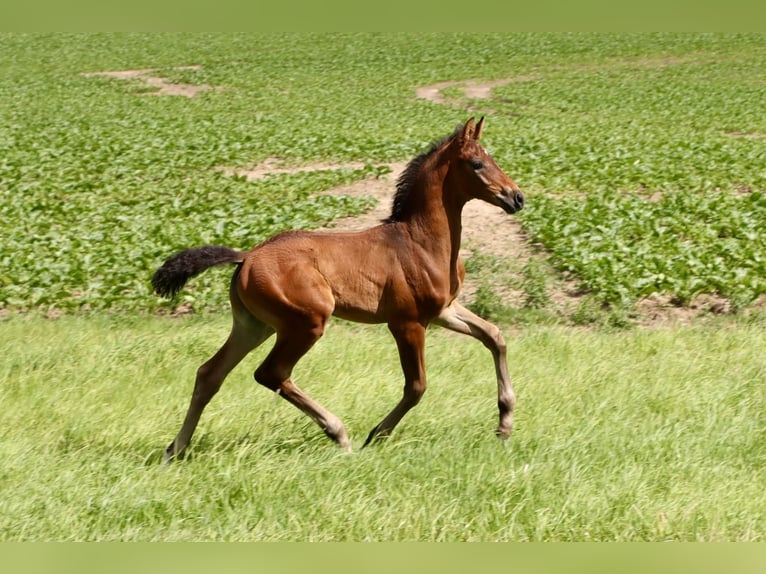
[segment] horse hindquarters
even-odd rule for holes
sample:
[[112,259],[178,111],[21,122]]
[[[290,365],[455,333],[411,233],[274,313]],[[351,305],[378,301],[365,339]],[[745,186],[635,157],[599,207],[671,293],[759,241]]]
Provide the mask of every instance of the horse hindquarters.
[[345,429],[340,419],[310,397],[296,386],[291,377],[294,366],[312,347],[322,335],[335,306],[334,295],[325,277],[318,270],[309,256],[313,251],[308,241],[310,237],[303,233],[293,233],[259,247],[244,261],[237,284],[238,293],[243,304],[252,315],[269,322],[278,335],[273,348],[255,372],[254,377],[258,383],[277,393],[312,419],[339,446],[349,450],[350,444]]

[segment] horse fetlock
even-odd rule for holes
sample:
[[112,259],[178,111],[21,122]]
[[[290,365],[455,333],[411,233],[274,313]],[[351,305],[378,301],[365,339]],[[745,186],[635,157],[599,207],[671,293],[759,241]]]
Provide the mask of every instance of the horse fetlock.
[[378,439],[387,437],[391,432],[386,430],[381,430],[381,425],[379,424],[372,429],[369,434],[364,444],[363,443],[363,448],[368,446],[374,441],[378,440]]
[[500,413],[501,417],[512,414],[515,409],[516,402],[516,398],[514,392],[501,392],[498,398],[498,409]]
[[509,438],[512,432],[512,422],[513,421],[510,420],[501,422],[495,432],[496,436],[501,440],[505,440]]
[[177,460],[182,460],[184,457],[184,449],[176,450],[176,444],[175,439],[165,450],[163,458],[163,464],[169,464]]
[[499,424],[495,434],[500,438],[504,439],[509,437],[511,433],[513,424],[513,409],[514,401],[512,400],[509,402],[498,402],[499,410]]
[[327,421],[323,424],[320,423],[326,436],[343,448],[350,449],[350,443],[344,426],[340,420],[333,420]]
[[340,431],[329,432],[328,430],[325,430],[325,434],[332,440],[343,450],[350,452],[351,450],[351,444],[349,439],[344,429],[341,427]]

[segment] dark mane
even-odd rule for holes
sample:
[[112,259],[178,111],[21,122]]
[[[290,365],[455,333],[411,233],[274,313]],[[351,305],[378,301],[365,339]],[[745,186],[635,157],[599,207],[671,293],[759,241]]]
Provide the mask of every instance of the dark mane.
[[389,217],[382,221],[385,223],[401,221],[405,213],[406,200],[415,186],[417,176],[423,165],[436,151],[453,138],[460,132],[462,126],[458,126],[453,133],[431,144],[428,150],[420,154],[410,161],[399,177],[396,184],[396,190],[393,201],[392,211]]

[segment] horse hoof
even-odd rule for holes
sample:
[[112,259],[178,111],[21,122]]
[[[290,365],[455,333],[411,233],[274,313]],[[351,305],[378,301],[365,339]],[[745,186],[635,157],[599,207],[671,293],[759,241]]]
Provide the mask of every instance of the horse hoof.
[[163,459],[163,464],[172,464],[175,460],[179,460],[183,458],[182,453],[175,453],[174,443],[172,443],[165,449]]

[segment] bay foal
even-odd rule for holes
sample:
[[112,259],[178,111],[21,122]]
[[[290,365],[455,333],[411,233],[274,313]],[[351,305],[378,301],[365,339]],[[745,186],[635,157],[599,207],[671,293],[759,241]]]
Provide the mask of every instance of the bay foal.
[[499,422],[496,434],[503,439],[510,435],[515,398],[506,364],[506,346],[499,329],[460,305],[456,300],[466,271],[458,255],[461,237],[461,212],[467,200],[480,199],[513,214],[523,207],[524,198],[519,188],[499,167],[479,142],[483,123],[472,118],[450,135],[410,162],[398,180],[392,214],[379,225],[359,232],[288,231],[274,236],[246,253],[220,246],[207,246],[185,250],[169,258],[155,273],[151,282],[159,295],[174,296],[190,278],[217,264],[236,264],[230,287],[233,324],[227,340],[214,356],[198,369],[191,401],[181,429],[164,454],[167,461],[181,456],[188,446],[204,408],[219,389],[227,374],[252,350],[276,332],[274,347],[254,373],[255,381],[278,394],[314,420],[330,438],[343,448],[350,449],[349,438],[340,419],[305,394],[291,379],[294,365],[319,340],[331,315],[362,323],[386,323],[397,345],[404,376],[404,392],[400,401],[369,434],[365,446],[376,438],[388,435],[426,390],[424,351],[426,328],[431,322],[480,340],[492,353],[497,379]]

